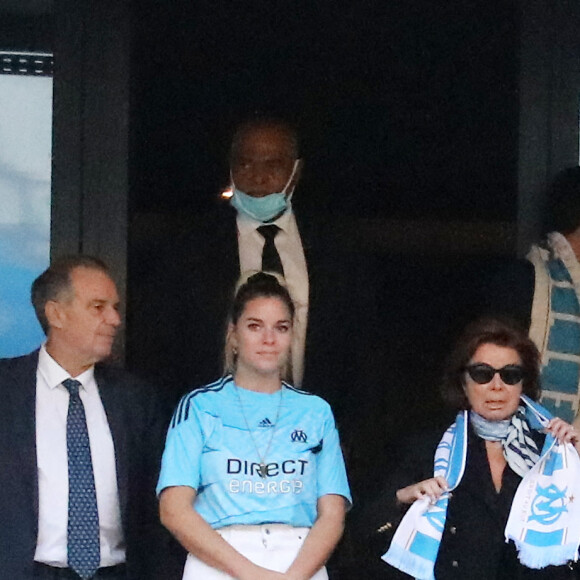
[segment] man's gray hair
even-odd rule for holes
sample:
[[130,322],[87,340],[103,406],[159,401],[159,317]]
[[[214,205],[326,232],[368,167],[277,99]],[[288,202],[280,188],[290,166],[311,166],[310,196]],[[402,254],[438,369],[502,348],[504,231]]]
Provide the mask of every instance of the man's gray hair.
[[106,264],[97,257],[86,255],[69,255],[57,259],[39,276],[34,281],[31,288],[31,301],[40,324],[46,335],[49,330],[49,324],[45,312],[46,303],[51,301],[72,299],[72,287],[71,274],[73,270],[81,267],[100,271],[110,276],[110,271]]

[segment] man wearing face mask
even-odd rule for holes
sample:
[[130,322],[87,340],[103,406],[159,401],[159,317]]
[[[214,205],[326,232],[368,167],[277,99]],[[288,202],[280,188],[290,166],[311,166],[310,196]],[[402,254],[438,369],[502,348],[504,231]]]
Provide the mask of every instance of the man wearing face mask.
[[188,219],[186,231],[172,232],[168,245],[161,249],[158,265],[152,265],[151,256],[146,256],[150,276],[141,280],[129,294],[133,298],[128,327],[128,363],[133,369],[165,384],[177,396],[196,385],[207,384],[222,372],[223,335],[234,286],[241,273],[250,270],[268,270],[283,273],[296,308],[294,340],[292,346],[293,383],[326,398],[333,407],[344,437],[348,429],[346,424],[362,405],[363,389],[372,384],[367,372],[373,349],[371,326],[377,321],[373,316],[370,276],[363,274],[369,267],[368,261],[342,252],[338,234],[331,221],[305,211],[299,204],[301,195],[296,195],[298,208],[294,213],[293,198],[303,167],[296,132],[281,120],[260,118],[246,122],[235,131],[230,150],[230,176],[233,195],[229,201],[223,200],[213,213]]
[[302,383],[309,294],[308,270],[301,239],[291,201],[294,190],[300,177],[302,161],[299,157],[297,138],[293,130],[283,123],[269,120],[260,120],[246,123],[238,128],[233,138],[230,154],[230,171],[233,193],[230,204],[237,210],[236,220],[240,271],[259,270],[276,271],[285,277],[296,308],[292,358],[293,382],[298,385]]

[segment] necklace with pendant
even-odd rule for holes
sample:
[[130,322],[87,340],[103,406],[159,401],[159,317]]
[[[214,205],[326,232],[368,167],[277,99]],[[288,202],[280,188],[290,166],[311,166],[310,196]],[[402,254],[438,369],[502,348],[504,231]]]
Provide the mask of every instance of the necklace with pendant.
[[265,452],[262,456],[260,452],[252,431],[249,426],[240,392],[241,388],[236,385],[235,388],[243,418],[248,432],[249,433],[257,455],[260,461],[259,462],[258,474],[262,478],[268,477],[267,466],[266,460],[270,450],[274,436],[277,427],[281,409],[284,389],[282,385],[280,389],[280,396],[275,421],[273,426],[271,429],[271,435]]

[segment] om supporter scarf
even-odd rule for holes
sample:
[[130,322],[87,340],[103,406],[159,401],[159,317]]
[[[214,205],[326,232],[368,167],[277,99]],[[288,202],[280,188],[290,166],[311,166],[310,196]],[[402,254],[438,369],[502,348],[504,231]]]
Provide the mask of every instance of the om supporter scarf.
[[578,412],[580,399],[580,265],[570,245],[564,236],[557,232],[551,232],[541,245],[532,246],[527,258],[534,265],[535,281],[529,335],[536,345],[541,355],[541,364],[542,404],[553,414],[571,423]]
[[[580,459],[572,444],[560,444],[548,433],[539,460],[525,475],[515,495],[505,531],[506,540],[514,540],[520,561],[526,566],[532,568],[541,568],[551,565],[560,565],[577,558],[580,541]],[[458,413],[455,423],[444,434],[435,453],[434,476],[444,476],[449,485],[449,490],[434,504],[426,497],[413,503],[395,533],[389,549],[382,557],[386,562],[419,580],[434,580],[434,567],[444,529],[450,493],[460,484],[465,468],[467,448],[468,411]],[[532,429],[542,430],[551,417],[547,410],[523,395],[522,400],[526,406],[526,419]]]

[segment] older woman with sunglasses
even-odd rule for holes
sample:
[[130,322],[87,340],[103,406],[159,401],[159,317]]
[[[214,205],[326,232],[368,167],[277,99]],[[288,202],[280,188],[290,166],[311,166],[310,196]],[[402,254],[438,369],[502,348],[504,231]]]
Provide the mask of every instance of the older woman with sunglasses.
[[[539,400],[538,367],[538,351],[525,334],[509,322],[488,319],[479,321],[468,327],[451,356],[443,387],[444,398],[459,412],[457,422],[445,434],[436,452],[434,473],[438,473],[438,463],[446,463],[448,481],[443,475],[428,478],[399,489],[395,494],[399,503],[409,505],[421,499],[429,506],[421,515],[432,519],[439,532],[421,535],[419,522],[416,530],[409,532],[406,544],[396,536],[383,560],[409,573],[405,563],[410,542],[421,537],[416,549],[420,562],[430,569],[421,577],[438,579],[505,580],[540,578],[563,579],[576,577],[571,565],[549,565],[539,569],[528,568],[519,561],[516,547],[512,541],[506,543],[505,532],[517,489],[522,479],[540,459],[547,432],[558,441],[578,446],[578,435],[572,426],[557,418],[534,425],[530,424],[528,408],[542,417],[542,407],[532,402]],[[463,437],[457,426],[461,416],[465,417]],[[454,475],[449,467],[454,461],[456,466]],[[462,436],[464,443],[456,444]],[[396,533],[405,536],[401,529]]]

